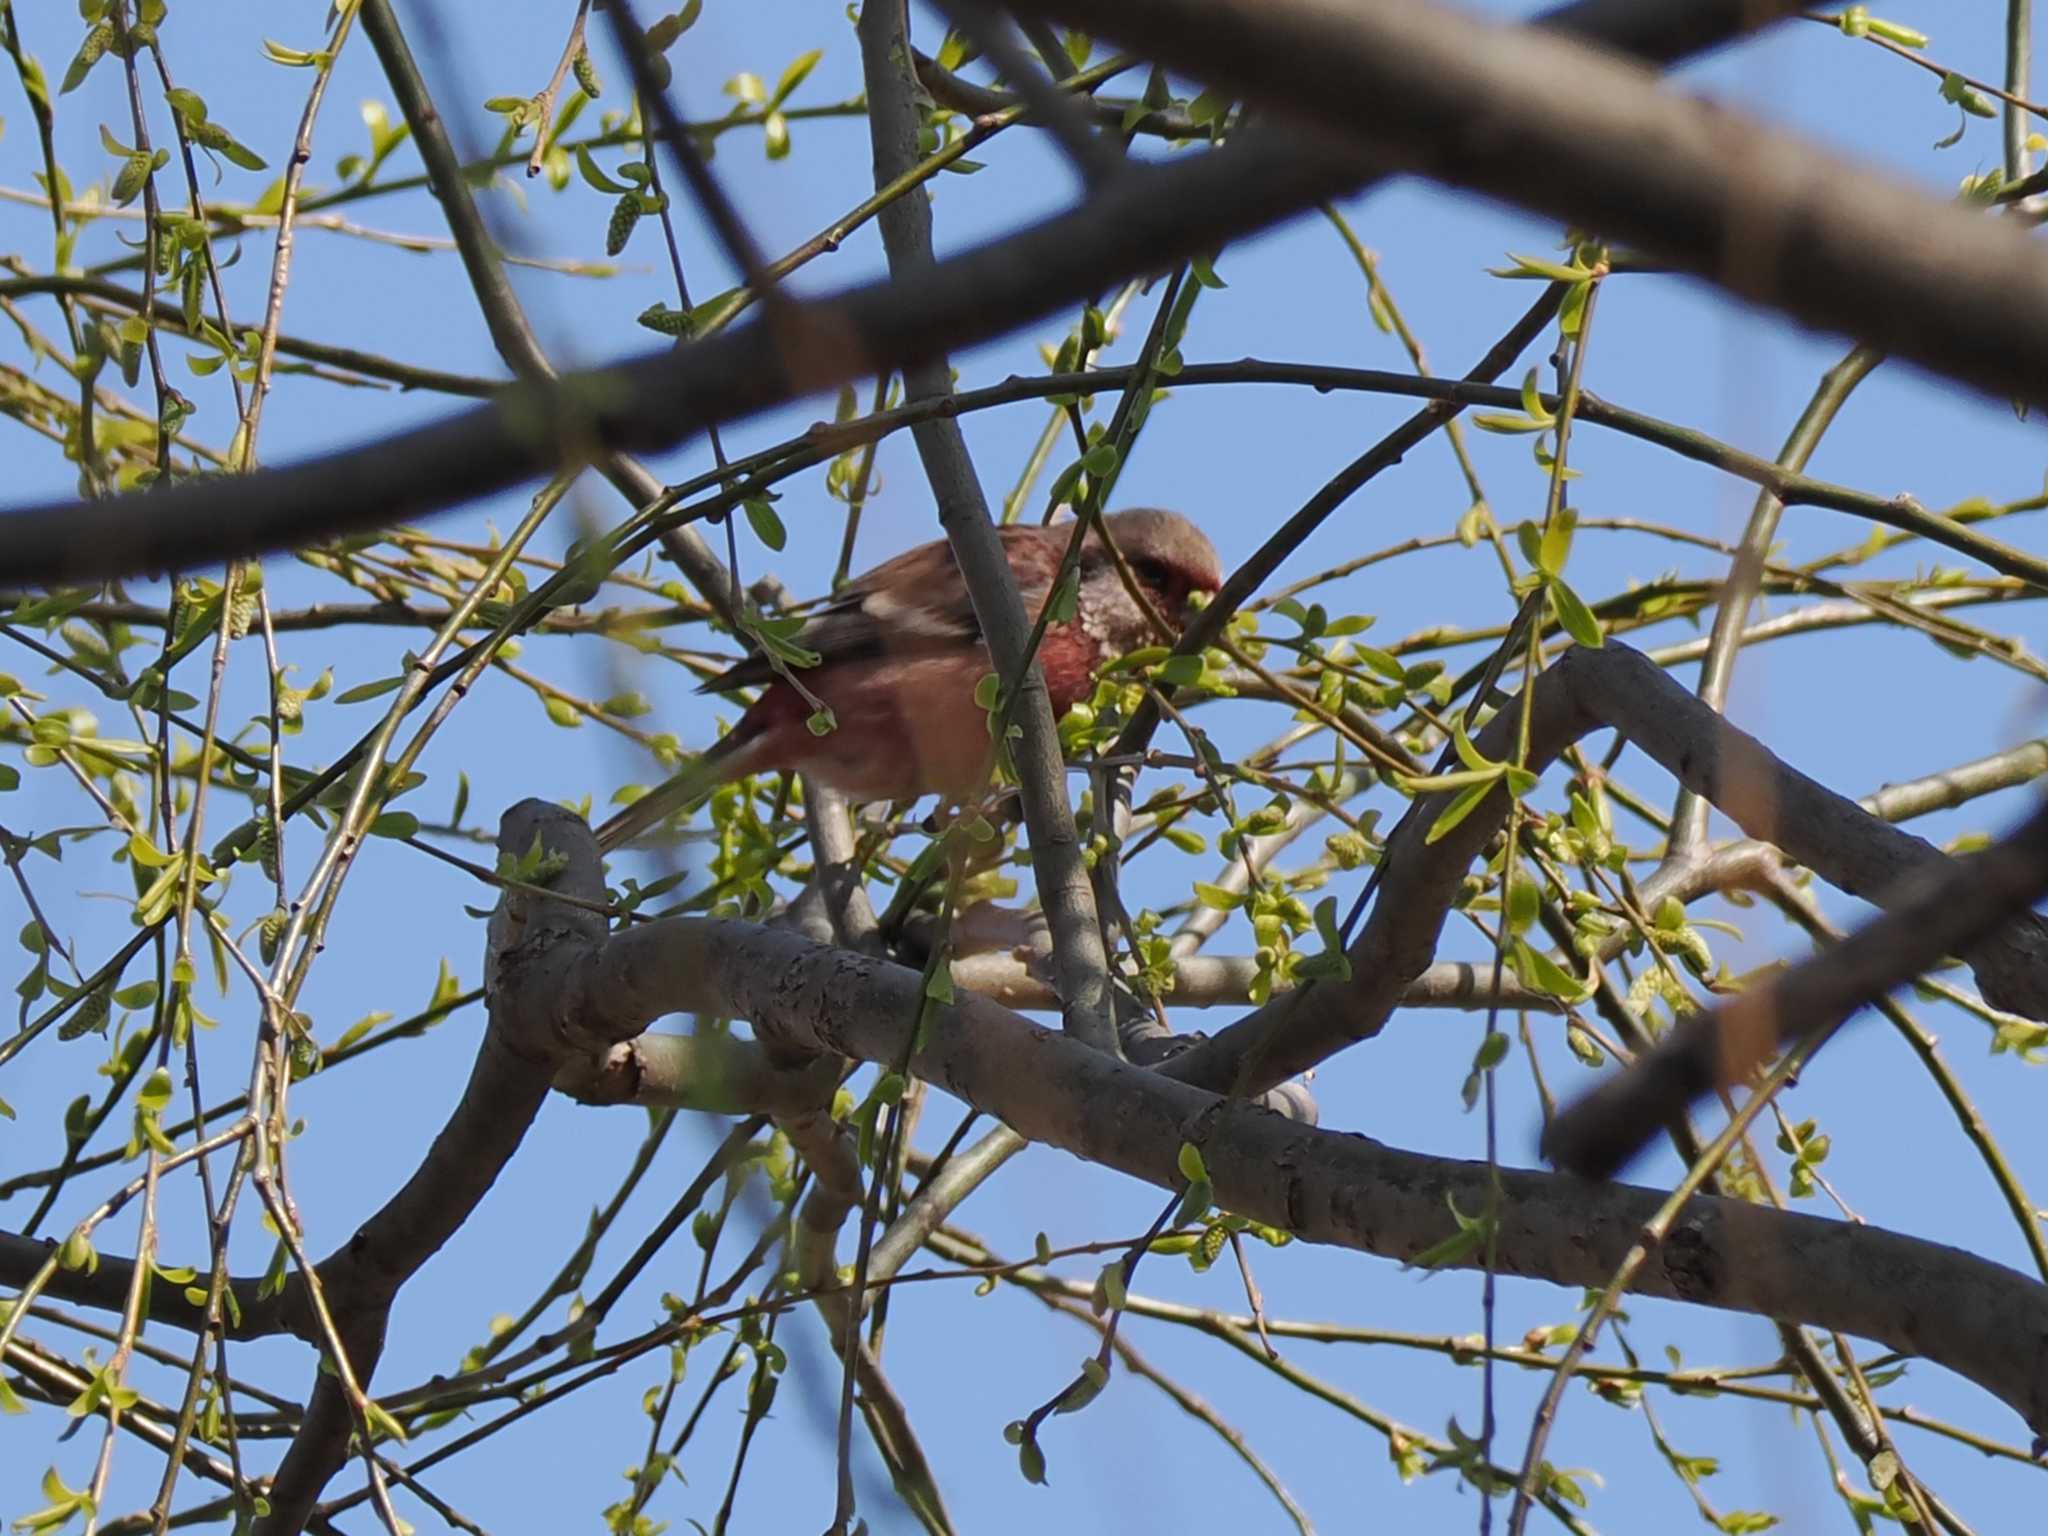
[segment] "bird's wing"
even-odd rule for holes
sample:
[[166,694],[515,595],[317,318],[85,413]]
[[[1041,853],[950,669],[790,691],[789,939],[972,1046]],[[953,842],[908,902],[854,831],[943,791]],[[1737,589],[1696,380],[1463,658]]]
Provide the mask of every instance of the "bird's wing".
[[[946,544],[942,541],[909,550],[856,578],[816,612],[794,637],[794,643],[818,654],[824,664],[952,649],[981,642],[982,634],[967,591]],[[1043,538],[1036,528],[1005,528],[1000,530],[1029,613],[1044,601],[1046,582],[1033,560],[1019,560],[1020,553]],[[754,654],[701,685],[699,692],[723,693],[770,683],[775,670],[764,656]]]

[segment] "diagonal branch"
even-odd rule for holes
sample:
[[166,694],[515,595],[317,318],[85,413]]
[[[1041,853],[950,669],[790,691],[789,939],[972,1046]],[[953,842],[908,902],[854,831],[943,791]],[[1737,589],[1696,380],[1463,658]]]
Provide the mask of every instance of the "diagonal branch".
[[[1411,1261],[1452,1231],[1450,1208],[1485,1209],[1492,1172],[1485,1164],[1433,1158],[1306,1126],[1114,1059],[1063,1034],[1044,1031],[989,1000],[968,995],[931,1013],[924,1046],[909,1058],[912,1071],[1032,1138],[1170,1190],[1182,1183],[1176,1161],[1183,1141],[1199,1141],[1221,1206],[1315,1240]],[[1704,1197],[1694,1201],[1635,1284],[1644,1293],[1841,1330],[1941,1362],[2001,1397],[2040,1431],[2048,1428],[2048,1354],[2009,1341],[2048,1339],[2048,1288],[1976,1256],[1886,1231]],[[897,1062],[916,1023],[924,987],[917,971],[815,943],[793,932],[730,921],[674,918],[619,931],[566,969],[578,982],[568,998],[530,997],[525,1004],[585,1033],[612,1037],[674,1011],[698,1011],[746,1019],[773,1051]],[[1499,1268],[1568,1285],[1599,1285],[1614,1271],[1664,1197],[1652,1191],[1529,1172],[1500,1172]],[[566,849],[586,835],[564,818],[557,830]]]
[[[1884,906],[1901,901],[1909,876],[1953,867],[1948,855],[1784,764],[1752,737],[1734,728],[1639,652],[1612,641],[1599,650],[1570,649],[1537,679],[1530,720],[1528,768],[1540,772],[1568,746],[1601,728],[1612,728],[1729,816],[1750,836],[1767,841],[1839,888]],[[1509,799],[1498,785],[1465,819],[1432,844],[1427,835],[1452,796],[1446,791],[1417,800],[1389,836],[1382,861],[1382,885],[1371,916],[1347,952],[1353,978],[1346,983],[1314,982],[1278,998],[1165,1065],[1168,1074],[1213,1088],[1255,1093],[1379,1032],[1411,982],[1428,967],[1464,873],[1500,829]],[[1987,1001],[2033,1018],[2048,1019],[2048,922],[2024,913],[1966,952]],[[1497,762],[1511,759],[1521,710],[1510,704],[1477,737],[1478,750]]]
[[[997,671],[1016,691],[1011,716],[1022,730],[1013,752],[1032,855],[1033,876],[1052,932],[1064,1026],[1101,1050],[1118,1051],[1110,990],[1108,957],[1066,786],[1058,734],[1042,670],[1030,647],[1031,626],[957,419],[935,416],[911,428],[947,535]],[[915,163],[920,123],[903,0],[873,0],[863,8],[859,29],[870,110],[876,184],[887,185]],[[929,194],[919,186],[880,212],[879,219],[892,278],[914,290],[934,271]],[[950,367],[942,355],[905,369],[906,392],[911,402],[951,397]]]
[[[463,1095],[412,1176],[337,1252],[317,1266],[322,1286],[358,1379],[367,1383],[381,1349],[386,1319],[397,1292],[468,1219],[519,1145],[551,1088],[558,1068],[604,1051],[635,1031],[605,1034],[600,1009],[576,1007],[586,948],[604,935],[604,878],[595,846],[585,841],[551,886],[576,900],[553,903],[508,889],[490,925],[487,961],[489,1020]],[[322,1373],[308,1412],[271,1488],[272,1513],[258,1528],[266,1536],[298,1531],[346,1455],[354,1419],[331,1375]],[[505,815],[499,849],[516,860],[539,839],[551,846],[565,842],[552,828],[562,822],[584,825],[560,808],[529,800]]]
[[1957,951],[1970,949],[2048,892],[2048,805],[2044,805],[2006,839],[1983,852],[1917,871],[1898,904],[1829,951],[1682,1023],[1649,1052],[1558,1115],[1545,1142],[1545,1153],[1559,1166],[1593,1179],[1609,1177],[1671,1118],[1703,1093],[1743,1081],[1758,1064],[1785,1046],[1826,1034],[1857,1010]]
[[1644,68],[1543,29],[1505,25],[1411,0],[1016,0],[1019,12],[1050,15],[1119,41],[1339,138],[1364,165],[1419,173],[1632,244],[1736,295],[2006,398],[2048,404],[2048,275],[2035,242],[2013,221],[1989,218],[1823,152],[1807,141],[1706,102],[1662,90]]
[[[1111,140],[1098,135],[1091,124],[1087,104],[1058,88],[1059,80],[1072,71],[1072,63],[1058,54],[1041,65],[1032,59],[1011,32],[1008,18],[986,0],[938,0],[939,8],[959,25],[995,66],[1001,76],[1031,110],[1032,119],[1049,129],[1069,161],[1088,185],[1098,185],[1117,174],[1124,161]],[[921,80],[923,71],[914,55],[911,62]],[[1055,67],[1055,58],[1060,66],[1050,78],[1045,70]]]
[[[414,137],[497,351],[508,367],[528,384],[552,385],[557,377],[529,324],[474,199],[440,113],[436,109],[388,0],[363,0],[362,22]],[[664,534],[664,550],[708,602],[723,613],[733,587],[721,563],[695,531],[680,527]],[[627,451],[607,444],[595,459],[604,475],[635,509],[646,507],[662,495],[662,483]],[[563,440],[564,455],[587,456],[594,444]],[[546,140],[545,115],[536,130],[538,140]]]
[[[1080,209],[934,266],[910,289],[880,283],[800,307],[810,334],[837,340],[785,359],[776,329],[759,325],[556,381],[529,379],[485,407],[348,451],[250,476],[156,488],[149,495],[27,507],[0,520],[0,583],[57,582],[194,566],[412,519],[533,478],[590,448],[646,453],[675,446],[711,425],[742,418],[849,379],[933,360],[952,349],[999,336],[1124,276],[1213,248],[1373,180],[1356,155],[1294,131],[1244,135],[1220,151],[1129,170]],[[1793,8],[1779,0],[1709,0],[1705,3],[1643,5],[1587,0],[1554,13],[1551,24],[1661,63],[1722,41]],[[1899,270],[1877,308],[1911,314],[1931,297],[1966,289],[1999,295],[2002,345],[2012,344],[2014,319],[2002,306],[2026,292],[1981,263],[1965,263],[1970,244],[1932,276]],[[1910,212],[1918,220],[1937,206],[1920,198]]]

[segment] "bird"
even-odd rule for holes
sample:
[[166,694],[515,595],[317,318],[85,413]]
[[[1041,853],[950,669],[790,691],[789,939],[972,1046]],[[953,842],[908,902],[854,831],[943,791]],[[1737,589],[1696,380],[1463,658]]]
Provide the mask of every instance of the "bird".
[[[761,687],[732,729],[676,775],[635,800],[597,830],[600,849],[620,848],[723,782],[761,772],[798,771],[858,802],[912,800],[931,793],[961,801],[979,792],[990,748],[985,710],[976,703],[976,688],[994,668],[951,546],[944,538],[908,550],[851,579],[806,621],[792,642],[818,657],[816,665],[791,670],[801,689],[762,655],[748,657],[708,680],[696,691],[721,695]],[[1177,512],[1133,507],[1105,515],[1083,544],[1072,616],[1048,623],[1037,653],[1056,719],[1089,693],[1101,665],[1160,638],[1123,582],[1101,533],[1105,528],[1151,605],[1177,637],[1192,595],[1218,592],[1224,577],[1215,545],[1197,525]],[[1073,524],[1001,527],[1000,539],[1028,615],[1035,620],[1051,597]],[[812,727],[819,703],[829,710],[835,725],[821,734]]]

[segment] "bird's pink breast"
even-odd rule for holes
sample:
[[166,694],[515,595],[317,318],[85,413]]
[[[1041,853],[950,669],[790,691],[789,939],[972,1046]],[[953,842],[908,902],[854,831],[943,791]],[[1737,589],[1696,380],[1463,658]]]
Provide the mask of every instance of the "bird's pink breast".
[[[783,770],[804,772],[859,801],[910,799],[934,792],[957,798],[971,797],[980,789],[990,746],[988,715],[975,700],[976,688],[992,667],[984,647],[968,650],[828,664],[800,674],[803,684],[833,711],[837,728],[821,737],[809,729],[812,707],[779,678],[750,708],[734,733],[754,736],[733,766],[740,772]],[[1039,658],[1056,718],[1089,693],[1100,648],[1075,623],[1050,627],[1041,644]]]

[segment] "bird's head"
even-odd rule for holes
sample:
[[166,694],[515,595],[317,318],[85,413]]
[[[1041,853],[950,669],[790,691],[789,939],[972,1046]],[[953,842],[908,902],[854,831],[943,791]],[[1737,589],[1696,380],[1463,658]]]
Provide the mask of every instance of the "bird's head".
[[[1177,634],[1186,620],[1188,600],[1194,593],[1213,594],[1222,586],[1223,572],[1217,551],[1207,535],[1189,519],[1170,511],[1140,507],[1107,514],[1105,528],[1151,603]],[[1128,651],[1158,640],[1137,604],[1132,601],[1106,551],[1092,549],[1083,557],[1082,611],[1098,641],[1112,652]]]

